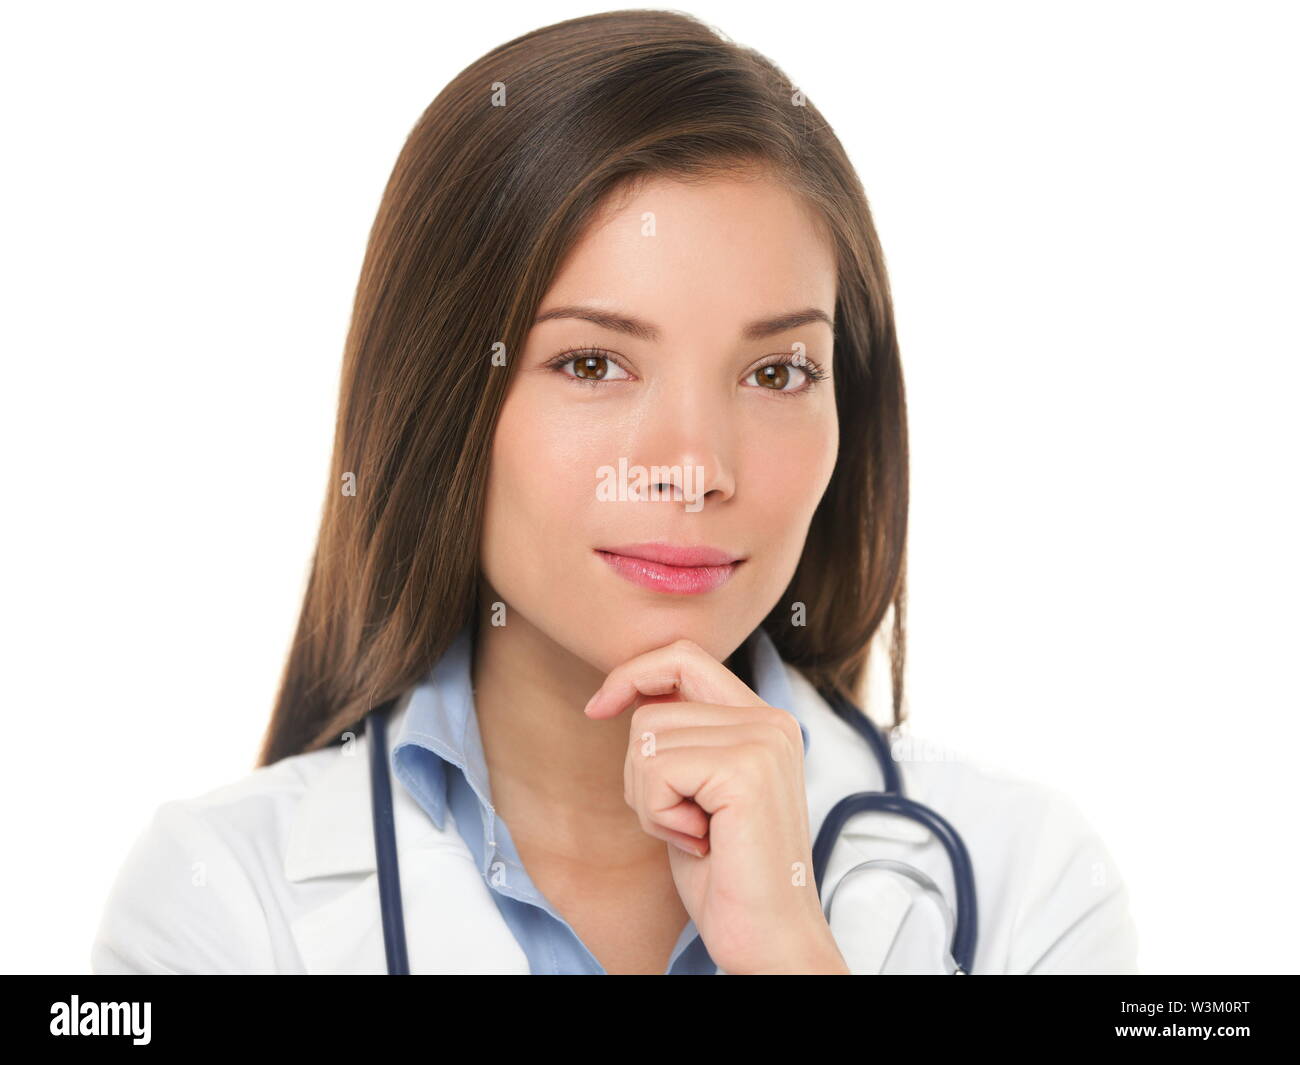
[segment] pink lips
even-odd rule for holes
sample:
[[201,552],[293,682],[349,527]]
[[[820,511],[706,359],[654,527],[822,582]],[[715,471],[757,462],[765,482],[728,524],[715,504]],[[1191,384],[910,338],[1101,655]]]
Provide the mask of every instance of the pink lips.
[[709,547],[690,547],[659,543],[641,543],[615,546],[595,551],[622,577],[641,586],[672,594],[698,594],[718,589],[729,579],[744,560],[732,553]]

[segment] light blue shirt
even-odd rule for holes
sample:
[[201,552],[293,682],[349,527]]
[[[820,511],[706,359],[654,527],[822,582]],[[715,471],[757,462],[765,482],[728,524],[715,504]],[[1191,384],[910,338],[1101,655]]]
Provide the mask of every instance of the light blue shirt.
[[[527,956],[531,974],[605,974],[605,970],[573,930],[542,895],[527,874],[506,825],[492,806],[487,767],[473,703],[471,630],[467,624],[423,682],[412,693],[392,757],[393,774],[442,830],[448,806],[501,914]],[[795,714],[793,694],[782,661],[771,638],[760,627],[748,638],[755,691],[764,702]],[[673,948],[666,975],[715,974],[716,967],[690,918]],[[800,720],[806,757],[810,733]]]

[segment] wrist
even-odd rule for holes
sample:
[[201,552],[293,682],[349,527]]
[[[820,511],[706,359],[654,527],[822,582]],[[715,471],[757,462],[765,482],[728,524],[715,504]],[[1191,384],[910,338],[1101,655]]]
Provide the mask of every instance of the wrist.
[[819,927],[793,940],[789,948],[772,961],[750,971],[748,975],[853,975],[841,954],[828,926],[823,919]]

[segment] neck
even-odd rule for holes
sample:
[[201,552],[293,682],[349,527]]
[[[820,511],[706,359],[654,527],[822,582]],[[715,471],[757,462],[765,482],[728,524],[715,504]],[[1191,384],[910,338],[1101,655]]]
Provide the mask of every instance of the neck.
[[626,865],[663,861],[664,842],[646,834],[624,799],[624,763],[629,740],[630,712],[597,722],[584,716],[582,709],[604,680],[606,675],[559,645],[515,613],[508,625],[499,627],[480,621],[475,633],[472,671],[475,707],[488,768],[493,803],[517,843],[579,862]]

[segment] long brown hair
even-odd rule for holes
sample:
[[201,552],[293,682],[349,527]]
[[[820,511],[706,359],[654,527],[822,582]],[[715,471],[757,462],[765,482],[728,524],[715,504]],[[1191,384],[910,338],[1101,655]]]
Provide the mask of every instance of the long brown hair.
[[819,687],[862,700],[870,643],[893,605],[890,653],[894,724],[902,722],[908,465],[904,390],[884,260],[861,183],[826,120],[774,64],[684,13],[628,9],[576,18],[529,32],[492,50],[453,79],[424,111],[397,159],[369,237],[346,341],[331,472],[305,599],[258,765],[323,746],[426,675],[476,609],[481,530],[490,445],[516,354],[563,258],[607,195],[651,174],[693,180],[762,166],[817,208],[835,245],[839,282],[835,320],[834,386],[841,435],[836,467],[810,526],[803,555],[788,589],[762,623],[783,657]]

